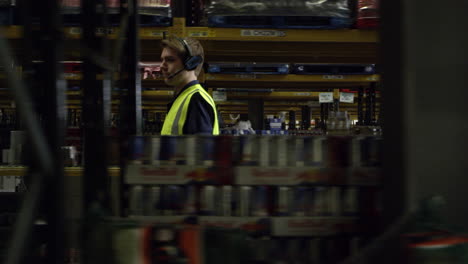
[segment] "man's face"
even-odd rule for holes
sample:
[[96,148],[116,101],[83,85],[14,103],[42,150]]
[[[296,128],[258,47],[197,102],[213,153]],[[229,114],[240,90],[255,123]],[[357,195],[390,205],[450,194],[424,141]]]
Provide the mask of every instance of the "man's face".
[[165,49],[164,47],[161,56],[161,71],[164,78],[165,83],[171,86],[175,86],[180,82],[181,76],[185,73],[183,72],[182,72],[176,75],[171,78],[167,78],[176,73],[180,70],[184,68],[183,65],[182,61],[177,54],[178,53],[174,50],[166,47]]

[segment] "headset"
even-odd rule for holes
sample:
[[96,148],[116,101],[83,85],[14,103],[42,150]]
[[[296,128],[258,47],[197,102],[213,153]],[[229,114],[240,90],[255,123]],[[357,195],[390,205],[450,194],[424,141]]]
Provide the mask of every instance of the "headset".
[[184,59],[183,58],[184,69],[189,71],[194,70],[195,70],[197,66],[201,64],[203,62],[203,58],[199,55],[197,55],[193,56],[192,51],[185,39],[176,37],[181,43],[183,45],[186,52],[186,55]]

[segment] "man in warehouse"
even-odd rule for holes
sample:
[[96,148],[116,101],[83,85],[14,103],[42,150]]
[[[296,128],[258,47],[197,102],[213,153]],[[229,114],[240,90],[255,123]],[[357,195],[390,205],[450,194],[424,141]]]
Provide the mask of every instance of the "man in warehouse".
[[177,135],[198,134],[219,135],[219,124],[218,115],[215,104],[212,98],[199,83],[197,78],[202,68],[204,57],[204,51],[199,41],[191,38],[170,37],[162,41],[161,70],[165,83],[174,88],[175,98],[169,105],[169,110],[162,127],[161,135]]

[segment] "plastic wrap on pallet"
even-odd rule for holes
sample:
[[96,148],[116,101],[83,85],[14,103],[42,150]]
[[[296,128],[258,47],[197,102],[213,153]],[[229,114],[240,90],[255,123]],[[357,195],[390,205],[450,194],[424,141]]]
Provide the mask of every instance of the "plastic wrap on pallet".
[[320,16],[333,17],[348,18],[351,12],[348,4],[348,0],[312,0],[308,1],[294,0],[289,1],[279,0],[254,0],[250,1],[240,0],[212,0],[207,6],[207,15],[234,16],[252,16],[252,14],[259,16]]
[[380,18],[378,8],[379,4],[379,0],[359,0],[358,3],[357,18],[356,27],[359,28],[376,28],[378,25]]
[[[138,3],[139,7],[170,7],[171,1],[169,0],[139,0]],[[79,7],[81,4],[81,0],[59,0],[60,4],[63,6],[70,6]],[[120,7],[120,1],[118,0],[107,0],[106,3],[107,7],[113,7],[115,8]],[[15,2],[14,0],[13,0],[0,0],[0,4],[10,2],[8,3]]]
[[171,1],[169,0],[139,0],[139,11],[140,15],[153,15],[167,17],[172,17],[171,10]]
[[0,0],[0,7],[3,7],[16,6],[16,0]]
[[140,7],[170,7],[171,3],[171,0],[139,0],[138,2]]
[[[171,0],[138,0],[139,8],[139,15],[149,15],[165,17],[172,17],[171,10]],[[81,5],[81,0],[60,0],[60,3],[63,8],[62,12],[66,14],[79,14],[81,11],[80,7]],[[107,0],[106,5],[110,14],[118,13],[120,8],[120,0]]]
[[82,61],[64,61],[62,62],[61,62],[64,68],[65,69],[63,69],[65,73],[81,73],[82,71]]
[[13,25],[18,23],[18,11],[16,7],[16,0],[0,0],[0,25]]
[[[70,78],[72,79],[77,76],[82,73],[82,69],[83,63],[82,61],[60,61],[61,66],[62,65],[64,73],[66,78]],[[33,61],[33,69],[39,73],[43,71],[43,65],[44,67],[43,61]]]
[[223,129],[221,132],[221,134],[226,135],[232,135],[236,136],[243,135],[251,135],[256,134],[250,130],[244,129],[238,129],[226,128],[228,129]]
[[228,135],[226,134],[235,135],[250,135],[255,134],[255,132],[252,128],[251,123],[250,121],[238,121],[233,127],[226,129],[222,130],[222,134]]
[[[67,7],[80,7],[81,5],[81,0],[59,0],[59,2],[62,6]],[[107,0],[106,3],[107,7],[119,7],[120,3],[118,0]]]
[[160,68],[161,62],[139,62],[139,64],[138,65],[142,74],[142,79],[158,79],[161,75],[161,66]]
[[18,9],[14,6],[0,6],[0,25],[11,25],[18,24],[18,17],[19,19],[18,13],[17,15]]

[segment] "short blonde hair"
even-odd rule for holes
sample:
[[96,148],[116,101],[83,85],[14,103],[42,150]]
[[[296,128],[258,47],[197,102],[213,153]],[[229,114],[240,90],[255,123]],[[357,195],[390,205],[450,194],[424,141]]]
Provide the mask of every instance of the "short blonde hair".
[[[161,48],[169,48],[175,50],[178,55],[183,62],[187,57],[189,55],[182,42],[181,38],[171,36],[167,38],[162,40],[161,44]],[[202,60],[202,63],[196,67],[195,71],[195,75],[198,76],[203,66],[204,58],[204,52],[203,48],[201,44],[198,40],[191,38],[183,38],[191,50],[192,56],[201,56]]]

